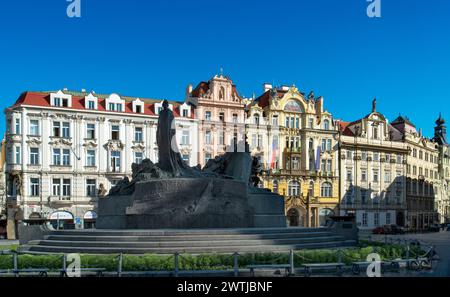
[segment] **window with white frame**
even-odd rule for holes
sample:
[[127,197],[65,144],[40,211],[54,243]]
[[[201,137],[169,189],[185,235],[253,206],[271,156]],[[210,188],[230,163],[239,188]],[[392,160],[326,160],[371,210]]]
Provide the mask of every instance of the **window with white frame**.
[[108,98],[105,99],[106,103],[107,110],[112,111],[120,112],[124,111],[124,108],[125,100],[122,100],[119,95],[115,94],[111,94]]
[[324,130],[329,130],[330,126],[330,123],[328,119],[325,119],[323,125]]
[[39,149],[40,148],[30,148],[30,165],[38,165],[40,164]]
[[40,134],[39,121],[37,120],[30,120],[30,131],[29,131],[31,136],[39,136]]
[[111,139],[114,140],[119,140],[120,134],[119,135],[120,127],[117,125],[113,125],[111,129]]
[[380,215],[377,211],[375,214],[374,212],[374,226],[378,227],[380,224]]
[[288,184],[288,195],[291,196],[298,196],[300,193],[300,183],[297,181],[290,181]]
[[21,148],[20,146],[16,146],[15,149],[15,164],[17,164],[17,165],[21,164]]
[[87,150],[86,153],[86,166],[92,167],[96,166],[96,154],[95,150]]
[[53,178],[52,181],[52,195],[55,196],[61,196],[61,179],[59,178]]
[[15,134],[17,135],[21,133],[21,129],[20,120],[21,119],[17,118],[15,120]]
[[367,180],[367,170],[365,169],[361,169],[361,180],[362,182],[366,182]]
[[119,151],[112,151],[111,154],[111,171],[116,172],[120,172],[121,168],[121,152]]
[[135,136],[134,138],[135,142],[142,142],[143,140],[143,131],[142,127],[136,127],[135,130]]
[[62,196],[65,197],[70,197],[71,195],[71,180],[69,179],[63,179],[62,188]]
[[181,144],[184,145],[189,145],[190,143],[190,131],[187,130],[183,130],[182,133]]
[[137,99],[132,102],[132,104],[133,112],[136,113],[141,114],[139,113],[144,113],[144,102],[139,99]]
[[63,93],[62,91],[57,91],[59,92],[50,94],[50,101],[52,106],[59,107],[72,107],[72,96],[68,94]]
[[86,133],[87,132],[86,136],[87,136],[86,138],[91,140],[95,139],[95,124],[91,123],[88,123],[87,125],[87,129]]
[[96,185],[96,179],[87,179],[86,182],[86,196],[89,197],[95,197],[97,196]]
[[212,144],[212,135],[211,130],[210,132],[209,130],[205,132],[205,144]]
[[143,160],[143,153],[141,152],[135,152],[134,155],[134,163],[139,164],[141,164]]
[[39,196],[40,192],[40,179],[38,178],[30,178],[30,196],[36,197]]
[[62,165],[65,166],[69,166],[71,165],[70,150],[68,149],[63,149],[62,152]]
[[97,109],[98,102],[98,98],[96,97],[91,93],[89,95],[85,97],[85,108],[88,109],[93,110]]
[[211,111],[206,111],[205,114],[205,120],[207,121],[211,121],[212,119],[211,115]]
[[326,182],[322,184],[321,189],[321,196],[324,197],[332,197],[332,187],[331,183],[327,182]]
[[362,216],[362,225],[365,227],[369,226],[368,225],[368,215],[367,213],[363,213]]
[[373,172],[373,182],[378,183],[379,181],[379,171],[378,169],[374,169]]
[[389,225],[391,224],[391,213],[386,213],[386,224]]

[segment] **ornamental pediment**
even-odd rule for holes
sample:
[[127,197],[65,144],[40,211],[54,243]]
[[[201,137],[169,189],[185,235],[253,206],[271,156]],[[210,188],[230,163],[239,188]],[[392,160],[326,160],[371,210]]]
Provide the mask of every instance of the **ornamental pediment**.
[[58,138],[54,138],[56,139],[51,139],[53,140],[49,142],[49,145],[56,146],[72,146],[72,142],[66,139]]
[[95,148],[99,145],[94,141],[88,141],[84,143],[83,146],[87,148]]
[[124,144],[119,140],[110,140],[105,144],[105,148],[108,150],[113,151],[123,150],[124,146]]
[[42,142],[40,138],[41,137],[29,137],[29,141],[28,139],[27,144],[32,145],[40,145]]

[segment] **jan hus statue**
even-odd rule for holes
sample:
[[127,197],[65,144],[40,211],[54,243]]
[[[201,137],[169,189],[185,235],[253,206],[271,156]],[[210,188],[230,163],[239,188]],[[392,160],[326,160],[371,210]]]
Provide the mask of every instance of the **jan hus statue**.
[[158,152],[159,158],[158,167],[166,172],[171,173],[174,177],[181,176],[182,161],[179,154],[175,136],[176,134],[176,129],[174,121],[174,117],[173,113],[169,108],[169,104],[167,100],[163,100],[163,110],[160,111],[157,129],[157,138]]

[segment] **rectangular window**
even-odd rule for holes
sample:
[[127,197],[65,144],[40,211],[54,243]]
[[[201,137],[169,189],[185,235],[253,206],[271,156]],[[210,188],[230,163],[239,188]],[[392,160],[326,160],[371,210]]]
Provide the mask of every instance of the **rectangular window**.
[[389,163],[390,162],[390,158],[391,159],[389,154],[387,154],[386,153],[385,158],[386,163]]
[[325,170],[329,173],[332,173],[332,160],[327,160],[327,170]]
[[385,171],[385,177],[384,182],[386,183],[390,183],[391,181],[391,172],[389,171]]
[[53,136],[56,137],[60,137],[61,135],[61,131],[60,122],[53,122]]
[[347,169],[347,181],[352,182],[353,180],[352,170],[351,169]]
[[286,123],[285,124],[286,128],[289,128],[290,118],[288,117],[286,117]]
[[71,180],[69,179],[63,179],[62,190],[62,196],[66,197],[70,197],[71,195]]
[[95,139],[95,124],[87,124],[87,139]]
[[353,152],[348,150],[347,153],[347,159],[352,160],[353,158]]
[[325,152],[326,150],[326,140],[324,139],[322,139],[322,143],[321,148],[322,152]]
[[290,126],[290,128],[294,128],[295,126],[295,118],[293,117],[289,118],[291,119]]
[[182,158],[187,164],[189,164],[190,158],[190,156],[185,154],[184,155],[183,153]]
[[401,164],[402,162],[402,156],[401,155],[397,155],[397,162],[396,160],[397,164]]
[[[142,106],[140,105],[136,105],[135,107],[136,113],[142,113]],[[183,111],[183,117],[184,115],[184,109]]]
[[379,171],[377,170],[373,170],[373,182],[377,183],[379,180]]
[[187,118],[189,115],[189,110],[187,109],[183,109],[182,116]]
[[367,213],[363,213],[362,216],[362,225],[365,227],[369,226],[368,225],[368,215]]
[[380,222],[379,221],[379,213],[374,213],[374,224],[377,228],[378,227]]
[[30,135],[34,136],[38,136],[40,135],[39,122],[38,120],[31,120],[30,123]]
[[91,197],[95,197],[97,196],[96,185],[96,180],[94,179],[87,179],[86,182],[86,196]]
[[59,107],[61,106],[61,98],[57,97],[55,97],[54,100],[54,106]]
[[53,165],[57,166],[60,165],[61,165],[61,150],[59,149],[53,149]]
[[15,148],[15,164],[21,164],[21,147],[17,146]]
[[68,149],[64,149],[62,155],[62,165],[65,166],[70,166],[71,162],[70,154],[70,150]]
[[205,120],[207,121],[211,121],[211,112],[210,111],[206,111],[205,114]]
[[67,103],[69,103],[67,98],[63,98],[62,101],[62,106],[64,107],[68,107],[69,104]]
[[120,127],[116,125],[114,125],[113,127],[112,125],[111,139],[114,140],[119,140],[119,133]]
[[361,180],[362,182],[366,182],[367,180],[367,170],[363,169],[362,171],[361,169]]
[[232,121],[233,119],[233,123],[237,123],[238,121],[238,115],[237,114],[233,114]]
[[361,154],[362,161],[367,161],[367,152],[366,151],[362,151]]
[[61,194],[61,180],[59,179],[54,178],[53,180],[52,178],[52,195],[55,196],[60,196]]
[[134,163],[139,164],[141,164],[143,159],[143,153],[141,152],[135,152]]
[[87,150],[87,154],[86,165],[87,166],[93,167],[96,166],[95,150]]
[[378,162],[379,160],[379,153],[374,153],[373,156],[373,160],[374,162]]
[[329,139],[327,141],[327,151],[330,152],[332,151],[332,141],[333,140]]
[[[184,130],[182,131],[182,135],[181,144],[184,145],[189,145],[190,143],[190,131],[186,130]],[[221,135],[221,133],[218,134]]]
[[70,123],[66,122],[64,124],[63,122],[62,133],[62,137],[65,138],[70,138]]
[[309,118],[309,128],[311,128],[311,130],[314,126],[314,119],[313,118]]
[[88,109],[92,109],[91,110],[95,109],[95,102],[91,100],[89,101],[88,102]]
[[21,132],[20,119],[15,119],[15,134],[20,134]]
[[30,178],[30,196],[36,197],[39,196],[40,192],[40,179],[38,178]]
[[272,118],[272,125],[274,126],[278,126],[278,116],[274,115]]
[[206,131],[205,136],[205,143],[208,144],[212,144],[212,140],[211,131]]
[[117,111],[122,112],[122,104],[118,103],[116,104],[117,106]]
[[33,165],[39,165],[39,148],[30,148],[30,164]]
[[143,140],[143,129],[140,127],[136,127],[135,130],[135,142],[142,142]]
[[111,111],[115,111],[115,104],[113,103],[109,103],[109,110]]
[[258,143],[257,143],[259,148],[262,149],[262,135],[258,135]]
[[299,119],[297,116],[296,121],[296,129],[299,129],[300,127]]
[[112,151],[111,154],[111,170],[114,172],[120,172],[121,164],[121,153],[118,151]]
[[225,134],[223,131],[222,134],[219,130],[219,145],[224,145],[225,143]]

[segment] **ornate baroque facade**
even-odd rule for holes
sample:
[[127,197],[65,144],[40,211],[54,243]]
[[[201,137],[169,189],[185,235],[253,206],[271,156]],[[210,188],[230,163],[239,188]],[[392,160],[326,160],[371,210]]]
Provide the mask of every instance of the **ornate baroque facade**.
[[294,226],[319,226],[325,223],[326,218],[331,215],[336,214],[338,201],[338,172],[336,147],[338,131],[330,113],[323,109],[323,97],[315,97],[312,91],[307,97],[294,86],[277,88],[265,83],[263,94],[257,98],[248,102],[246,109],[248,114],[246,126],[248,140],[252,155],[258,157],[265,167],[265,173],[263,177],[264,187],[285,196],[285,207],[289,225]]

